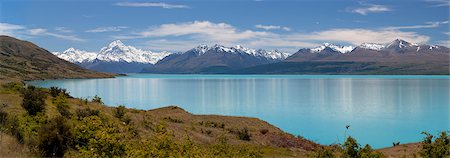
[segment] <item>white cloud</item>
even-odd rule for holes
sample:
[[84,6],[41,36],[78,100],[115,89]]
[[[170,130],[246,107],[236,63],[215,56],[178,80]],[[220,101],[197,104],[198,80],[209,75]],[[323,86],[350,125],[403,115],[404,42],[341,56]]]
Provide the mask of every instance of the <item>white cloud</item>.
[[425,22],[427,23],[423,25],[419,25],[405,26],[401,26],[387,27],[387,29],[412,29],[429,28],[436,28],[440,26],[440,25],[447,24],[450,22],[448,21],[442,21],[440,22]]
[[450,6],[450,0],[425,0],[428,2],[433,3],[432,7],[441,7]]
[[118,2],[120,3],[115,3],[116,6],[131,7],[160,7],[166,9],[186,8],[190,8],[189,6],[185,5],[181,5],[171,4],[159,2],[160,3],[146,2]]
[[7,23],[0,23],[0,35],[4,35],[13,36],[17,33],[17,31],[25,29],[25,27],[20,25],[11,24]]
[[450,32],[445,32],[443,33],[450,36]]
[[84,41],[86,40],[76,37],[78,36],[70,35],[65,35],[49,32],[45,29],[41,28],[37,28],[35,29],[31,29],[27,30],[29,35],[36,36],[49,36],[58,38],[66,40],[75,41]]
[[95,33],[108,32],[117,32],[123,30],[121,29],[129,28],[125,26],[111,26],[109,27],[100,27],[84,31],[87,32]]
[[257,24],[259,25],[255,25],[256,28],[268,30],[272,30],[281,29],[286,31],[290,31],[292,30],[288,27],[286,27],[271,25],[263,25]]
[[199,44],[221,44],[227,46],[231,46],[239,44],[252,48],[277,49],[293,52],[300,48],[317,46],[324,42],[333,42],[346,43],[354,45],[359,45],[364,42],[379,43],[383,44],[388,43],[396,39],[403,39],[410,42],[419,43],[427,42],[430,38],[427,36],[419,34],[415,32],[408,32],[391,29],[353,29],[343,28],[331,29],[308,33],[292,32],[288,34],[284,33],[277,33],[265,31],[240,30],[230,24],[222,23],[215,23],[207,21],[195,21],[191,22],[170,24],[165,24],[152,27],[146,30],[125,35],[113,37],[117,39],[124,39],[143,38],[147,40],[146,44],[150,49],[178,51],[185,51]]
[[402,39],[411,42],[418,43],[422,43],[427,42],[430,38],[427,36],[418,34],[415,32],[407,32],[396,30],[392,30],[382,29],[378,30],[364,29],[347,29],[334,29],[316,32],[310,33],[311,34],[297,35],[294,37],[302,39],[301,38],[309,40],[334,41],[345,42],[350,43],[354,45],[358,45],[365,42],[376,43],[386,43],[390,42],[395,39]]
[[352,12],[357,13],[363,15],[367,15],[369,13],[375,13],[391,11],[391,9],[387,6],[383,5],[367,4],[362,7],[353,9]]
[[59,32],[66,33],[70,33],[74,31],[70,29],[65,27],[55,27],[54,29]]
[[234,27],[228,24],[224,23],[214,23],[207,21],[196,21],[192,22],[182,23],[169,24],[165,24],[155,27],[149,29],[144,31],[125,36],[119,36],[115,38],[125,38],[123,39],[132,38],[144,38],[167,37],[174,37],[189,36],[196,39],[202,39],[209,42],[218,42],[226,44],[229,43],[234,43],[240,40],[265,36],[271,33],[265,32],[253,31],[249,30],[239,31]]
[[49,36],[61,39],[73,41],[86,41],[74,35],[67,35],[59,34],[47,31],[46,29],[40,28],[34,28],[30,29],[24,26],[6,23],[0,23],[0,35],[6,35],[16,37],[28,38],[38,36]]

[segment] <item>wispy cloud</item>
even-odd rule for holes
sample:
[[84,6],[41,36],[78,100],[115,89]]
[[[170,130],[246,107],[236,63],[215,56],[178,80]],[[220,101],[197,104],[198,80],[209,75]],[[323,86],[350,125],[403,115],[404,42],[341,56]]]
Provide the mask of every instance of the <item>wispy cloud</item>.
[[5,35],[17,37],[26,37],[45,36],[49,36],[61,39],[73,41],[86,41],[74,35],[67,35],[50,32],[46,29],[40,28],[28,28],[25,26],[13,24],[5,23],[0,23],[0,33],[1,35]]
[[41,28],[38,28],[34,29],[28,29],[29,35],[36,36],[49,36],[61,39],[73,41],[84,41],[86,40],[76,37],[78,36],[72,35],[66,35],[60,34],[49,32],[45,29]]
[[11,24],[7,23],[0,23],[0,35],[4,35],[13,36],[15,35],[17,31],[25,29],[25,27],[20,25]]
[[256,28],[268,30],[274,30],[281,29],[286,31],[290,31],[292,30],[288,27],[279,26],[273,25],[263,25],[257,24],[259,25],[255,25]]
[[358,8],[352,9],[351,12],[356,13],[362,15],[366,15],[370,13],[376,13],[392,11],[393,10],[389,7],[385,5],[369,4],[363,4],[363,6]]
[[424,0],[432,4],[431,6],[434,7],[441,7],[450,6],[450,0]]
[[110,26],[108,27],[100,27],[84,31],[87,32],[95,33],[108,32],[117,32],[122,30],[123,29],[129,28],[125,26]]
[[70,33],[74,31],[70,29],[65,27],[55,27],[54,29],[59,32],[66,33]]
[[440,26],[440,25],[447,24],[450,22],[448,21],[442,21],[438,22],[427,22],[423,25],[419,25],[403,26],[399,26],[387,27],[387,29],[412,29],[429,28],[436,28]]
[[445,32],[443,33],[450,36],[450,32]]
[[292,32],[288,34],[284,33],[277,33],[266,31],[241,30],[232,25],[225,23],[216,23],[208,21],[195,21],[193,22],[167,24],[151,27],[149,29],[120,36],[113,36],[117,39],[128,39],[141,38],[146,40],[145,44],[152,49],[160,50],[185,51],[199,44],[221,44],[230,46],[239,44],[253,48],[276,49],[293,52],[300,48],[317,46],[324,42],[333,42],[348,43],[354,45],[359,45],[364,42],[381,43],[388,43],[397,38],[416,43],[423,43],[431,39],[427,36],[419,34],[416,32],[407,32],[399,30],[387,29],[379,28],[381,29],[351,29],[345,28],[331,29],[308,33]]
[[170,9],[185,8],[190,8],[190,7],[186,5],[172,4],[164,3],[160,2],[156,3],[152,2],[118,2],[120,3],[115,3],[116,6],[131,7],[158,7],[166,9]]

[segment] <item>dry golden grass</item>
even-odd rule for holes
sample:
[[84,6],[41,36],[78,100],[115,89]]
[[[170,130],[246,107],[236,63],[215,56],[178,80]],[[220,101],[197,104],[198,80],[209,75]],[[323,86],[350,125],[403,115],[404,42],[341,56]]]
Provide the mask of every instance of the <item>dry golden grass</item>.
[[31,157],[35,156],[27,146],[20,143],[13,137],[9,135],[0,132],[0,157]]

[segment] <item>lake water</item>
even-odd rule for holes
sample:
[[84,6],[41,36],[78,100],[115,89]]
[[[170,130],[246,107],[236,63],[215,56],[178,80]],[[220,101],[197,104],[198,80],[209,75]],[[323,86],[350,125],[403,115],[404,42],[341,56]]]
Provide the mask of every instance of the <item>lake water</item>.
[[[256,117],[266,121],[294,135],[300,135],[322,144],[329,144],[342,142],[346,134],[357,138],[360,144],[369,144],[376,148],[392,146],[392,142],[399,142],[403,143],[420,141],[424,136],[419,133],[426,131],[435,134],[439,131],[450,130],[450,76],[358,76],[298,75],[168,75],[146,74],[130,74],[126,76],[110,79],[79,79],[36,81],[28,82],[34,85],[45,87],[57,86],[68,90],[73,97],[91,97],[98,94],[108,106],[125,105],[132,108],[143,109],[151,109],[171,105],[177,105],[194,114],[212,114]],[[349,131],[344,127],[350,125]]]

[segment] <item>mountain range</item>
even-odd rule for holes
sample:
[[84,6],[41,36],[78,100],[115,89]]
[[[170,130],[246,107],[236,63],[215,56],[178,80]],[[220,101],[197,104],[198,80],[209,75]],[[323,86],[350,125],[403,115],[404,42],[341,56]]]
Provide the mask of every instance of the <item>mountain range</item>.
[[142,69],[150,64],[154,64],[163,58],[171,54],[172,53],[164,51],[156,53],[151,51],[146,51],[136,48],[132,46],[127,46],[123,44],[120,40],[112,41],[108,46],[102,48],[99,52],[90,52],[79,50],[74,48],[70,48],[62,52],[53,52],[53,54],[63,59],[71,62],[81,66],[88,69],[105,72],[124,73],[129,73],[140,72]]
[[276,50],[270,51],[259,49],[258,50],[246,48],[242,46],[238,45],[234,47],[227,47],[217,44],[213,46],[201,45],[186,52],[182,53],[172,54],[163,59],[155,64],[143,69],[142,72],[151,73],[225,73],[249,67],[265,64],[275,63],[284,60],[290,55]]
[[387,44],[365,43],[358,46],[343,46],[327,43],[314,48],[303,48],[292,54],[281,52],[276,50],[268,51],[261,49],[251,49],[239,45],[232,47],[227,47],[217,44],[212,46],[204,45],[200,45],[185,52],[179,53],[172,53],[166,52],[154,53],[150,51],[144,51],[131,46],[125,46],[121,41],[115,41],[103,48],[98,53],[82,51],[71,48],[61,53],[55,52],[53,53],[59,57],[77,64],[89,69],[101,71],[123,73],[133,72],[156,73],[210,73],[215,74],[219,73],[242,74],[449,74],[450,49],[446,47],[433,45],[411,43],[400,39],[397,39]]

